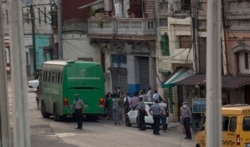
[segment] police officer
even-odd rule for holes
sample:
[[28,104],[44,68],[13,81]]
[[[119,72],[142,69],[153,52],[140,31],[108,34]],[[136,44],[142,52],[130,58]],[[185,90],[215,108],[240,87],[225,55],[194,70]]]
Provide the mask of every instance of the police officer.
[[160,125],[160,120],[162,112],[160,105],[158,103],[160,102],[157,100],[155,100],[155,104],[150,107],[149,111],[151,115],[153,115],[154,124],[153,129],[153,134],[158,135],[160,135],[159,131]]
[[83,122],[82,112],[84,107],[84,103],[83,102],[80,98],[79,94],[75,94],[74,96],[75,98],[73,106],[73,110],[74,109],[77,121],[77,127],[74,129],[80,129],[81,131],[82,127],[82,120]]
[[181,115],[183,122],[183,124],[185,129],[186,135],[185,139],[192,139],[192,137],[190,127],[190,122],[192,115],[190,108],[188,107],[186,102],[183,102],[182,111],[182,117]]
[[145,105],[143,101],[143,97],[139,97],[139,103],[137,109],[138,109],[138,113],[139,125],[139,130],[146,130],[145,123],[145,118],[144,120],[145,112]]

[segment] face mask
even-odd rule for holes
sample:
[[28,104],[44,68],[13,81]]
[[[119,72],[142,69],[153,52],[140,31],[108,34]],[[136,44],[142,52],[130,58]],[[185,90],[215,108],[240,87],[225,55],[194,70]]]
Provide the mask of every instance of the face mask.
[[185,104],[184,103],[183,108],[186,108],[188,106]]

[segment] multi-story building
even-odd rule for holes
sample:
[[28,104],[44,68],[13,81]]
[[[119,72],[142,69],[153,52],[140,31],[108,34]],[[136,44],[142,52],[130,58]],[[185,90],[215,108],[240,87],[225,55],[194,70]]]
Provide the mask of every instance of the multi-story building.
[[[249,1],[245,0],[240,1],[234,0],[223,0],[222,7],[223,5],[222,14],[222,21],[223,27],[221,35],[222,41],[222,63],[223,67],[221,71],[222,75],[222,95],[221,99],[223,104],[247,103],[250,104],[249,96],[250,80],[249,76],[250,72],[249,67],[249,45],[250,41],[249,26]],[[198,60],[200,65],[196,64],[195,70],[200,69],[199,74],[191,76],[177,83],[177,85],[181,85],[183,98],[184,96],[186,101],[193,100],[189,98],[197,96],[201,98],[205,97],[206,93],[205,87],[206,85],[206,77],[205,73],[203,69],[206,69],[206,53],[205,55],[206,47],[206,43],[205,33],[202,32],[202,30],[206,31],[206,0],[200,0],[192,5],[199,9],[198,18],[199,45],[198,50],[196,50],[199,59]],[[197,58],[193,58],[195,59],[197,62]],[[195,26],[195,23],[192,25]]]
[[250,98],[249,100],[250,92],[249,93],[250,85],[250,77],[249,79],[250,71],[250,41],[250,1],[246,0],[236,1],[238,0],[223,0],[223,23],[225,34],[225,50],[226,60],[225,58],[227,64],[225,65],[227,70],[226,70],[228,74],[233,76],[240,80],[236,83],[233,84],[238,87],[233,90],[227,91],[228,99],[228,103],[246,103],[250,104]]
[[[158,73],[162,83],[159,87],[162,87],[162,95],[168,99],[168,103],[171,114],[171,120],[178,120],[179,107],[184,100],[181,89],[177,87],[174,83],[194,74],[193,68],[194,64],[194,48],[195,42],[193,42],[194,38],[193,31],[194,31],[193,24],[193,16],[192,12],[191,1],[186,1],[176,0],[168,1],[161,0],[155,1],[156,9],[157,9],[156,14],[158,22],[157,37],[156,54],[158,55],[157,62]],[[204,35],[203,33],[198,36]]]
[[24,30],[23,28],[24,34],[24,42],[26,54],[26,59],[27,75],[29,76],[33,76],[35,72],[36,72],[41,69],[42,65],[43,62],[49,60],[54,59],[53,54],[56,47],[52,47],[54,43],[53,34],[51,23],[52,23],[51,16],[52,4],[50,0],[45,0],[41,1],[37,0],[34,0],[32,3],[28,4],[28,3],[23,5],[23,20]]
[[[65,59],[69,59],[84,60],[100,62],[100,52],[99,48],[96,47],[91,45],[90,40],[87,36],[88,30],[88,25],[89,11],[89,7],[81,8],[81,6],[89,4],[93,2],[95,2],[95,0],[76,0],[73,2],[70,0],[63,0],[62,3],[62,39],[63,37],[62,42],[63,58]],[[99,7],[98,5],[95,7]]]
[[[51,9],[51,5],[50,0],[45,0],[41,1],[37,0],[34,0],[32,4],[28,5],[28,3],[23,3],[23,15],[24,37],[24,46],[25,44],[24,50],[26,53],[26,59],[27,75],[29,76],[34,75],[35,70],[37,70],[41,68],[41,64],[46,60],[51,59],[46,52],[44,48],[50,45],[52,36],[51,21],[50,13]],[[5,0],[2,2],[3,16],[3,33],[5,38],[4,39],[5,44],[6,68],[6,69],[9,74],[11,70],[10,63],[10,49],[9,44],[10,40],[9,35],[9,18],[11,17],[8,10],[9,8],[9,3]],[[33,46],[34,43],[35,41],[35,46]]]
[[100,60],[106,76],[106,91],[112,91],[114,87],[120,87],[122,92],[128,92],[132,95],[134,91],[137,91],[141,89],[146,89],[149,87],[155,88],[156,78],[155,50],[156,30],[156,24],[154,16],[154,0],[134,1],[136,0],[104,0],[104,3],[96,1],[87,5],[84,5],[80,8],[90,7],[90,13],[88,21],[88,33],[87,35],[90,40],[91,45],[99,50]]

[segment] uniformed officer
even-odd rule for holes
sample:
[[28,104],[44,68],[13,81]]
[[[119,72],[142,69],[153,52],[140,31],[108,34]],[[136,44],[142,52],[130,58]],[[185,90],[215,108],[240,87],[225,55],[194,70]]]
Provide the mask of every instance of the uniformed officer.
[[159,131],[160,125],[160,120],[162,112],[160,105],[158,103],[160,102],[157,100],[155,100],[155,104],[150,107],[149,111],[151,115],[153,115],[154,124],[153,129],[153,134],[158,135],[160,135]]
[[182,117],[181,115],[183,122],[183,124],[185,129],[186,135],[185,139],[192,139],[192,137],[190,127],[190,122],[192,115],[190,108],[188,107],[186,102],[183,102],[183,104],[182,109],[183,107],[182,113]]
[[73,106],[73,108],[75,111],[77,121],[77,125],[76,129],[80,129],[81,131],[82,127],[82,120],[83,122],[82,112],[84,107],[84,103],[83,102],[80,98],[79,94],[75,94],[74,96],[75,98]]

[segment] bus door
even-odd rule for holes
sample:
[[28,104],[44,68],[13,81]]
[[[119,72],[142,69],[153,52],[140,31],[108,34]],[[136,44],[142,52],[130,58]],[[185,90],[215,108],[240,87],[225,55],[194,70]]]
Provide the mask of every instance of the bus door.
[[239,145],[238,140],[240,139],[239,136],[239,129],[237,129],[237,116],[231,116],[227,115],[229,116],[223,116],[222,119],[222,141],[223,147],[237,147]]

